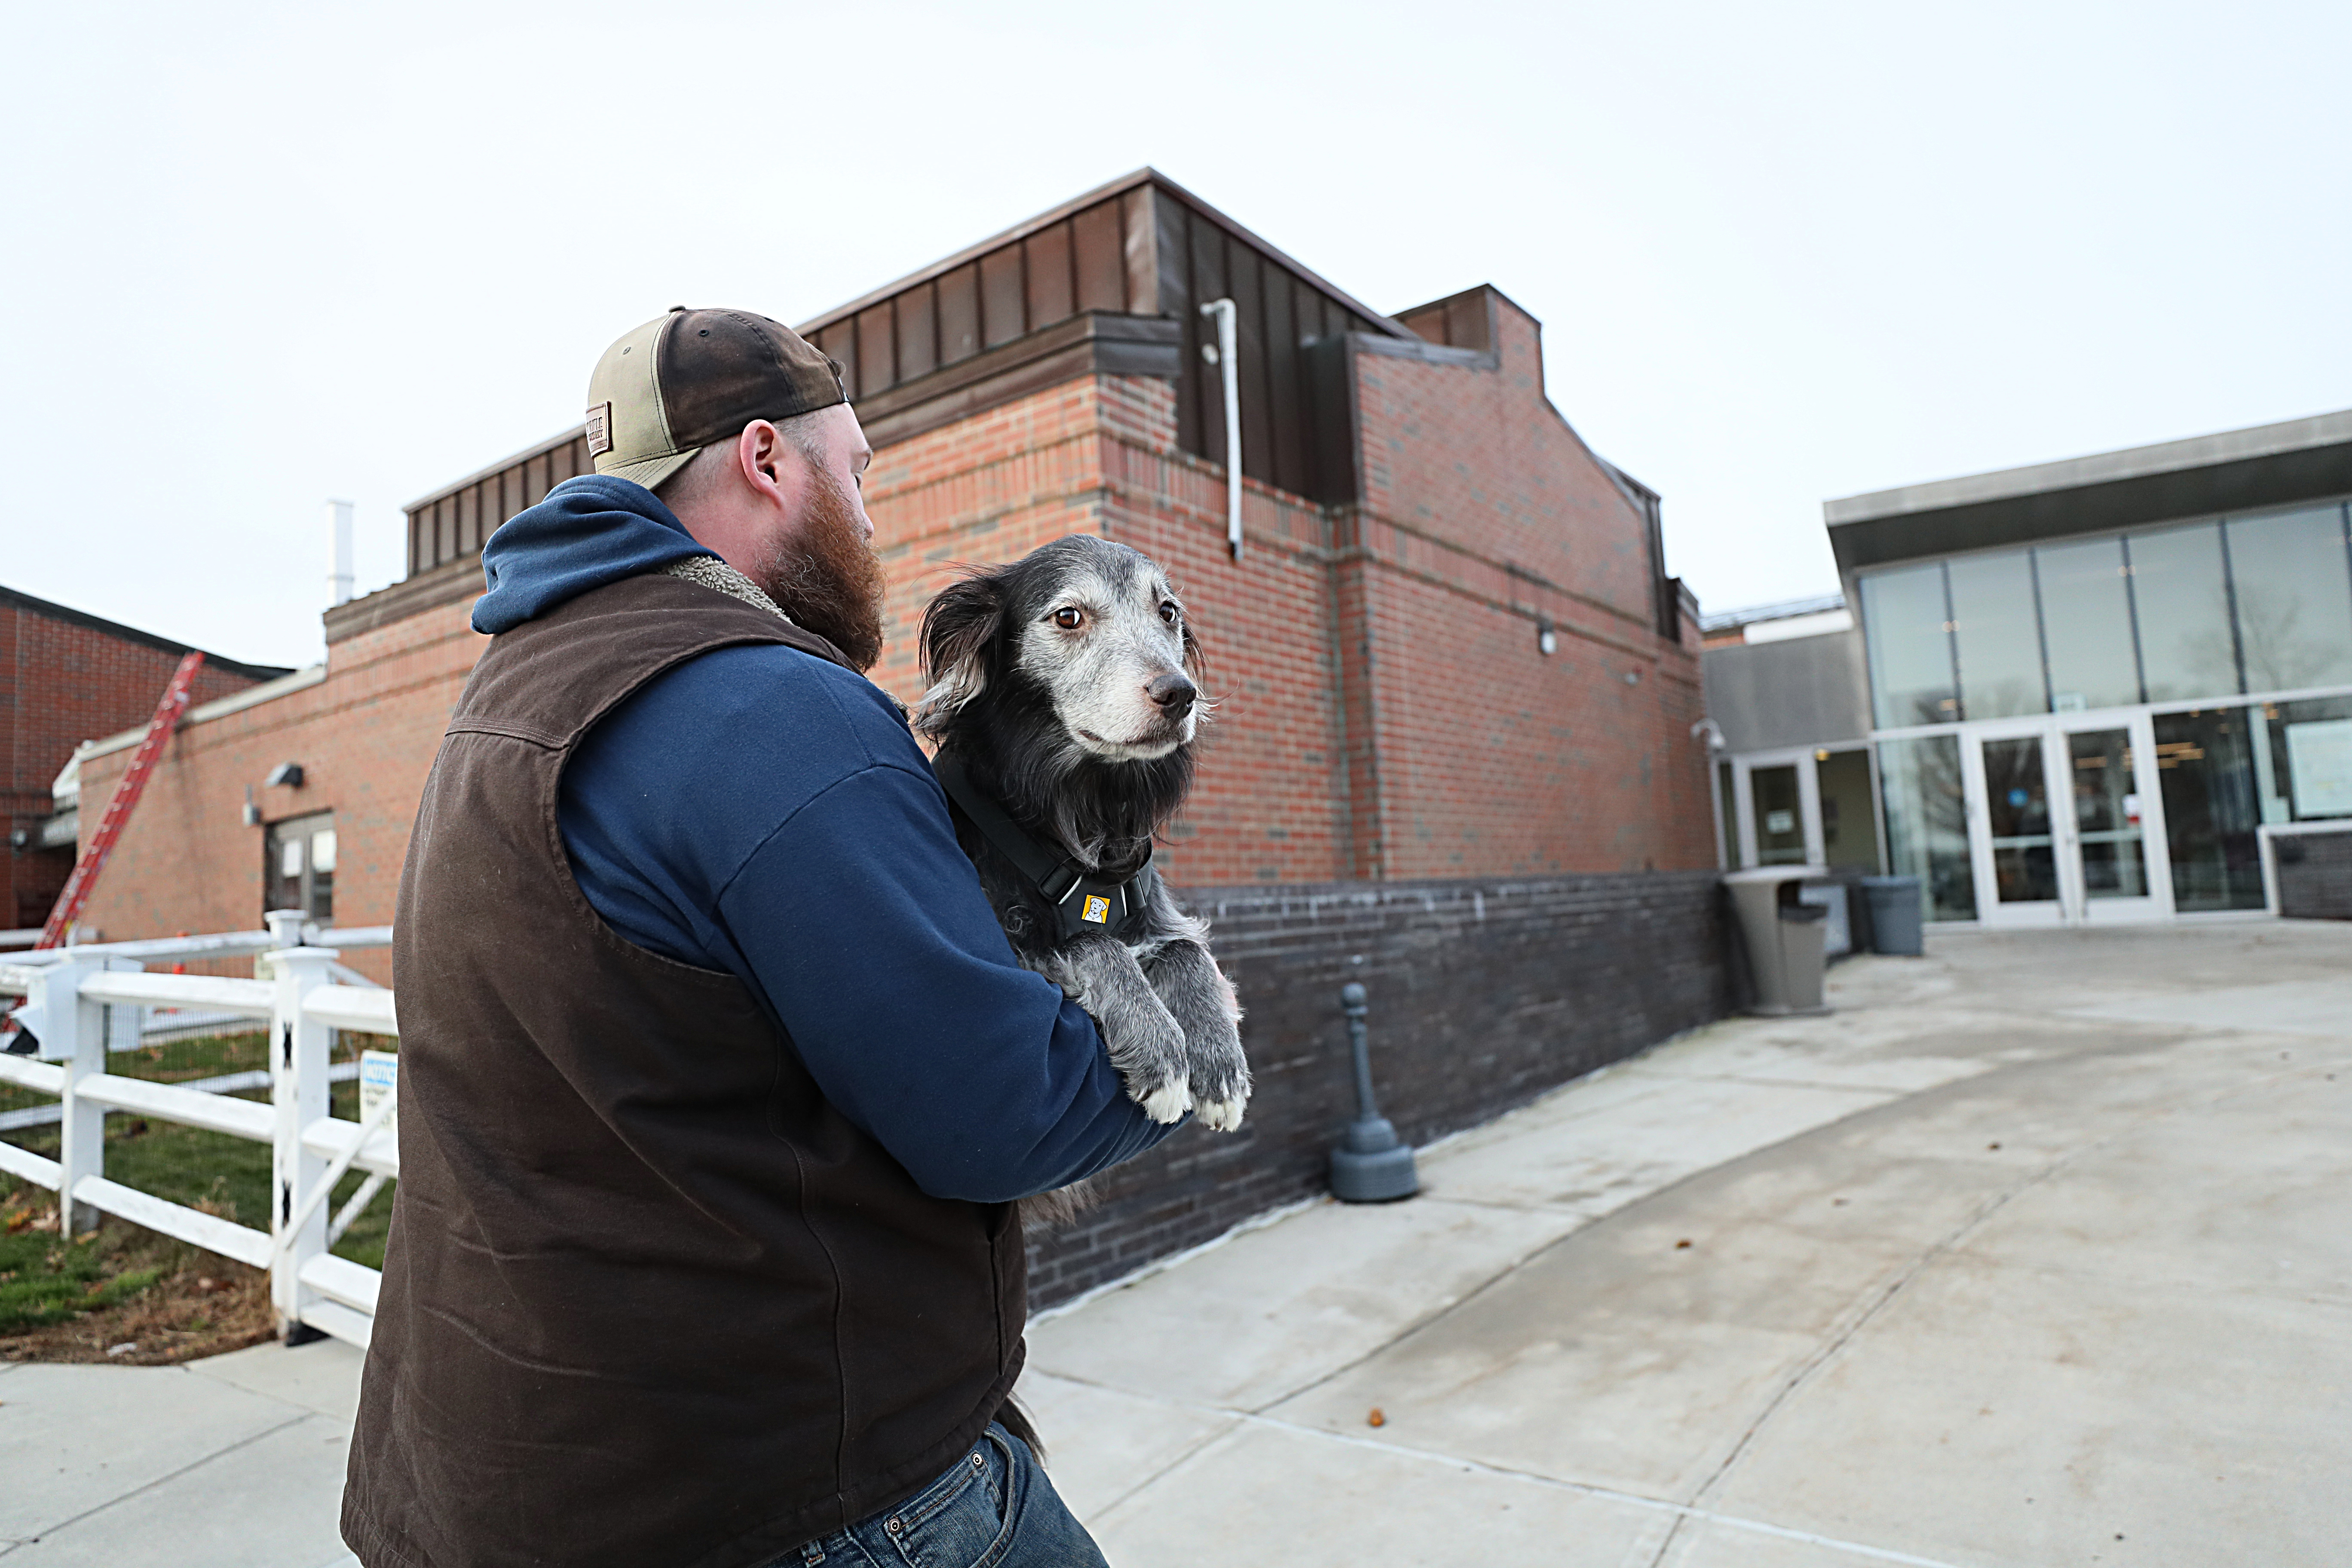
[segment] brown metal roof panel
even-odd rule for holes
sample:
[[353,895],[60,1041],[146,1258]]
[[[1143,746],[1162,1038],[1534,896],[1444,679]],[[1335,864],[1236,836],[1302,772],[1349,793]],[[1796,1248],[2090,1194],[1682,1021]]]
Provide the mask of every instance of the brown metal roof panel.
[[971,262],[941,275],[936,284],[938,320],[939,365],[943,366],[958,363],[981,352],[984,346],[982,334],[978,266]]
[[935,284],[926,283],[896,298],[894,328],[897,348],[897,381],[903,382],[916,379],[937,367],[938,324]]
[[1021,337],[1027,330],[1024,302],[1023,257],[1017,245],[979,258],[983,348],[994,348]]
[[1302,278],[1311,285],[1343,303],[1362,320],[1357,330],[1407,339],[1416,336],[1401,323],[1360,300],[1181,186],[1153,171],[1147,171],[1160,185],[1170,191],[1230,235]]
[[1086,208],[1148,185],[1171,195],[1228,234],[1337,299],[1361,319],[1360,330],[1391,336],[1412,337],[1408,328],[1358,300],[1149,165],[1094,189],[998,234],[809,320],[796,330],[805,336],[962,264],[1013,246],[1071,217]]
[[1033,234],[1023,242],[1026,284],[1027,321],[1032,330],[1067,318],[1074,313],[1074,282],[1071,237],[1068,224],[1056,224]]
[[436,489],[403,507],[404,511],[413,515],[428,506],[485,479],[493,477],[508,468],[584,437],[584,426],[575,426],[560,434]]
[[916,283],[936,278],[949,270],[1026,237],[1029,234],[1067,217],[1085,207],[1118,195],[1158,177],[1148,166],[1105,184],[1022,223],[965,247],[940,260],[822,313],[795,328],[803,336],[853,314],[868,305],[889,297]]
[[1078,310],[1126,312],[1129,308],[1122,207],[1119,202],[1103,202],[1075,215],[1070,223]]

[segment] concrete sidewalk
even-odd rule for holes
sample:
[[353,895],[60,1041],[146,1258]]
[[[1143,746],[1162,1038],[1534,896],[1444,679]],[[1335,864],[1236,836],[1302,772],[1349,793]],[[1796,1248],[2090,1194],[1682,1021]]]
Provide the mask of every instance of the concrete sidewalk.
[[[1376,1210],[1318,1205],[1034,1323],[1025,1394],[1055,1450],[1054,1476],[1121,1568],[1202,1561],[1727,1565],[2352,1563],[2352,928],[2268,922],[2179,929],[1939,938],[1927,961],[1860,960],[1833,971],[1832,1017],[1715,1025],[1423,1153],[1424,1197]],[[0,1373],[0,1543],[9,1567],[83,1562],[318,1568],[343,1560],[331,1531],[357,1357],[320,1345],[259,1348],[184,1370],[23,1366]]]

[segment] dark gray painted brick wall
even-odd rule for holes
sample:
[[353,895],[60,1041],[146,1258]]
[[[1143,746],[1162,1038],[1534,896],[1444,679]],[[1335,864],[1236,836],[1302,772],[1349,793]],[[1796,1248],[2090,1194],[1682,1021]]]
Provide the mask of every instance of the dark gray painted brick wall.
[[1065,1230],[1030,1237],[1031,1304],[1043,1307],[1125,1274],[1150,1260],[1214,1237],[1245,1217],[1326,1190],[1326,1156],[1355,1109],[1338,990],[1351,979],[1368,987],[1374,1074],[1382,1110],[1414,1145],[1487,1120],[1566,1081],[1726,1013],[1732,1000],[1716,871],[1202,889],[1179,898],[1214,924],[1214,952],[1240,991],[1255,1089],[1244,1128],[1229,1135],[1188,1126],[1149,1154],[1097,1180],[1097,1202]]
[[2276,858],[2281,914],[2292,918],[2352,919],[2352,830],[2276,836],[2271,845]]

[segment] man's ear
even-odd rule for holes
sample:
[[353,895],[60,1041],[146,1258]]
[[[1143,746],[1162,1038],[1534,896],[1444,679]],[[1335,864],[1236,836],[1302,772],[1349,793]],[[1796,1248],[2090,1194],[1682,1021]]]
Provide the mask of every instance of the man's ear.
[[919,636],[924,676],[930,685],[915,707],[914,726],[936,741],[943,732],[957,712],[979,695],[986,685],[988,654],[1000,626],[1004,599],[998,573],[982,572],[950,584],[933,598],[924,612]]
[[806,480],[798,470],[799,456],[772,424],[761,419],[747,424],[736,439],[736,463],[740,479],[756,493],[789,511],[794,509]]

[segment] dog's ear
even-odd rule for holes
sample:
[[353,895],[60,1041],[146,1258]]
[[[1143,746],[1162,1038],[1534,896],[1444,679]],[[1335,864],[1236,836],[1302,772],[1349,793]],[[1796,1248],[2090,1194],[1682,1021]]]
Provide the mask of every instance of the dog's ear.
[[986,685],[987,649],[998,632],[1004,603],[1001,579],[996,573],[977,573],[948,586],[933,598],[925,610],[919,634],[924,676],[929,687],[915,705],[914,726],[936,740],[959,710],[978,696]]

